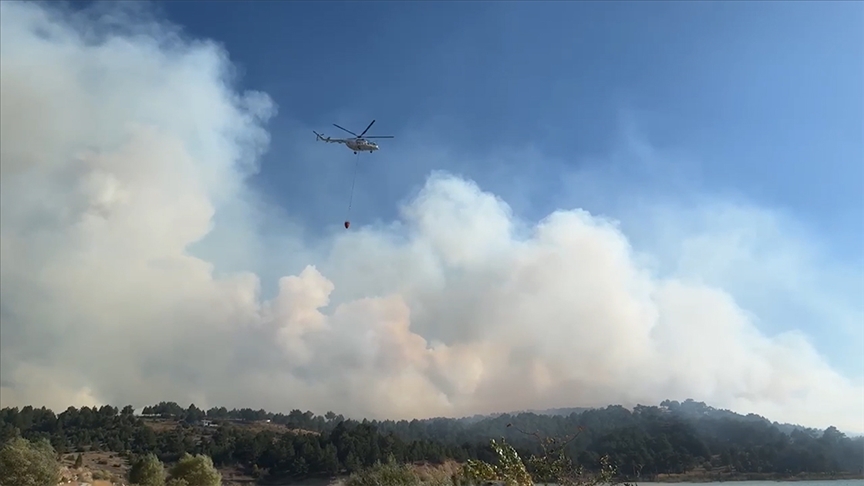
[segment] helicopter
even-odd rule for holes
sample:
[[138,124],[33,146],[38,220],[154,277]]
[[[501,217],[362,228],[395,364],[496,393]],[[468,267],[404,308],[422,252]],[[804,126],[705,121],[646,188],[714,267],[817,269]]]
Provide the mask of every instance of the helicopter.
[[354,135],[354,138],[340,139],[336,139],[329,137],[325,137],[313,130],[318,140],[330,143],[340,143],[344,144],[356,154],[359,152],[367,152],[371,153],[380,149],[375,142],[367,140],[377,138],[395,138],[392,136],[364,136],[369,129],[375,122],[374,118],[363,132],[359,135],[334,123],[334,126],[350,134]]

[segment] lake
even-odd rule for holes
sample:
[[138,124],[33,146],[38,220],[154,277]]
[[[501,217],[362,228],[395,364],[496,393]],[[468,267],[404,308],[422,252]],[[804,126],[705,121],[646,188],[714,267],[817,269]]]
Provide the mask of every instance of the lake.
[[791,481],[787,480],[773,481],[769,480],[757,481],[736,481],[714,482],[678,482],[674,483],[644,482],[638,482],[638,486],[668,486],[672,485],[679,486],[717,486],[721,485],[726,486],[766,486],[767,482],[774,486],[864,486],[864,478],[859,479],[819,480],[795,480]]

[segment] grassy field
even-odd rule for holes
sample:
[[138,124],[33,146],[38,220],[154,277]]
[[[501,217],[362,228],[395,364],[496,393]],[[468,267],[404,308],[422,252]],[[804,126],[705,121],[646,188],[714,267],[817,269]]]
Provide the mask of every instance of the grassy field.
[[66,454],[61,463],[62,469],[61,478],[66,481],[72,481],[66,484],[76,485],[77,481],[90,483],[96,486],[96,481],[101,481],[103,486],[125,483],[126,474],[128,467],[127,461],[118,454],[109,452],[94,451],[81,453],[82,459],[82,466],[79,470],[73,467],[78,454]]
[[[128,473],[130,466],[124,457],[112,452],[92,451],[82,453],[82,466],[79,470],[73,467],[78,454],[74,453],[63,456],[61,478],[65,486],[79,486],[82,482],[96,486],[118,486],[128,484]],[[253,478],[234,468],[218,468],[222,475],[224,486],[248,486],[256,484]]]
[[[254,432],[271,431],[279,433],[284,433],[288,432],[298,434],[305,434],[320,435],[316,432],[302,429],[291,428],[285,425],[265,422],[250,422],[230,421],[225,423],[221,426],[235,427]],[[143,422],[157,432],[162,432],[172,430],[180,426],[180,423],[174,420],[157,418],[144,418]],[[215,430],[215,428],[207,428],[206,430]]]

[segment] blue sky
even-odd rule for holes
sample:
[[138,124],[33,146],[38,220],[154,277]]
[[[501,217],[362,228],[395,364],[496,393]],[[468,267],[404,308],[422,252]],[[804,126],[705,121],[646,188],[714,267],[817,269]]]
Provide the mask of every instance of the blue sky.
[[[539,219],[558,207],[580,207],[627,222],[624,207],[640,197],[686,205],[688,198],[713,197],[745,202],[784,215],[839,265],[860,269],[864,260],[864,163],[864,34],[861,3],[838,2],[226,2],[173,2],[161,4],[166,17],[184,26],[188,34],[222,41],[241,72],[240,85],[267,92],[279,106],[279,114],[270,124],[272,142],[254,182],[312,235],[338,225],[346,211],[353,156],[339,146],[316,147],[310,129],[334,135],[333,121],[358,131],[377,118],[373,132],[398,137],[382,141],[383,150],[361,164],[352,218],[385,221],[396,217],[398,205],[436,168],[468,176],[508,201],[520,217]],[[862,375],[858,341],[838,347],[839,337],[826,330],[822,316],[795,309],[794,295],[765,306],[743,289],[735,298],[760,315],[767,333],[802,327],[833,362],[855,376]],[[667,156],[658,166],[634,161],[632,150],[618,160],[614,157],[632,136]],[[583,171],[604,174],[591,188],[574,189],[567,174]],[[852,274],[851,300],[864,288],[859,272]],[[315,162],[298,154],[298,150],[316,151]],[[433,156],[439,150],[459,156]],[[638,227],[630,235],[638,245]]]
[[[699,167],[706,190],[738,192],[760,203],[786,208],[829,236],[836,251],[861,256],[864,228],[861,182],[864,178],[864,124],[862,6],[853,2],[226,2],[171,2],[163,5],[168,17],[185,26],[188,32],[224,42],[234,62],[243,67],[243,86],[268,92],[278,104],[282,116],[333,134],[333,121],[361,128],[375,117],[377,133],[400,135],[411,130],[424,130],[465,154],[485,154],[496,149],[541,147],[544,154],[577,165],[582,157],[605,153],[615,144],[622,109],[638,113],[640,126],[654,145],[688,149],[703,157]],[[291,181],[292,163],[281,160],[281,138],[293,128],[278,117],[272,124],[273,148],[264,159],[260,179],[271,191],[289,199],[299,183]],[[513,168],[554,179],[554,167]],[[425,169],[413,172],[403,184],[415,183]],[[471,173],[482,180],[484,167],[473,167]]]

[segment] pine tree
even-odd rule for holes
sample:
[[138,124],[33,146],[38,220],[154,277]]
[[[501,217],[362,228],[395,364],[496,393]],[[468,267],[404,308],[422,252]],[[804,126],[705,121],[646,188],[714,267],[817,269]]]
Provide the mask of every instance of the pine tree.
[[149,453],[134,463],[129,473],[129,478],[132,483],[142,486],[163,486],[165,483],[165,471],[162,463],[155,454]]

